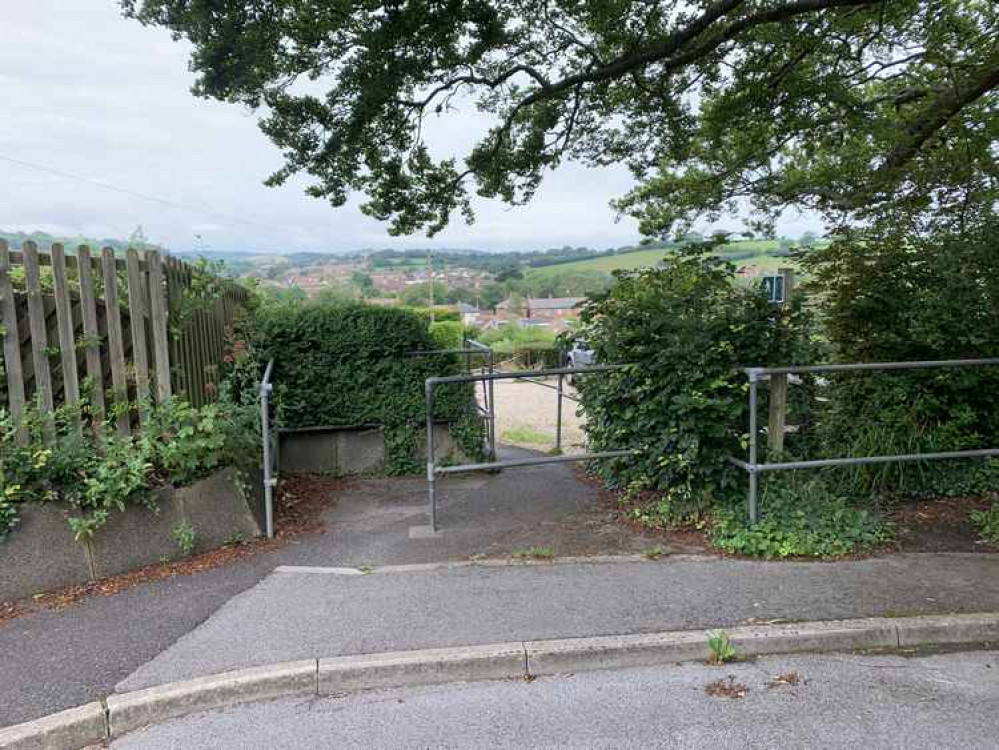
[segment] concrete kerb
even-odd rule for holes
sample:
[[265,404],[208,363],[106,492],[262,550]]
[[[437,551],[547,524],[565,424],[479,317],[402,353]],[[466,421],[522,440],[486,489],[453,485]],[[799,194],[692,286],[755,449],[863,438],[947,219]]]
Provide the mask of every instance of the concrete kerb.
[[93,702],[43,717],[34,721],[0,729],[0,748],[7,750],[49,750],[65,748],[77,748],[102,744],[109,736],[106,707],[103,702]]
[[318,659],[306,660],[245,669],[157,686],[121,694],[113,694],[107,698],[108,730],[111,737],[118,737],[141,727],[159,723],[172,718],[243,702],[264,700],[295,695],[315,695],[318,691]]
[[522,677],[530,672],[523,642],[424,650],[319,659],[318,691],[320,695],[329,695],[365,689],[513,678]]
[[[100,743],[149,725],[190,714],[236,704],[297,695],[329,695],[358,690],[560,674],[611,668],[662,665],[709,658],[708,631],[699,630],[585,638],[520,642],[315,659],[244,669],[125,693],[19,725],[0,730],[0,748],[78,748]],[[734,627],[724,629],[738,654],[748,656],[816,651],[849,651],[942,644],[999,644],[999,613],[985,613],[793,623]]]

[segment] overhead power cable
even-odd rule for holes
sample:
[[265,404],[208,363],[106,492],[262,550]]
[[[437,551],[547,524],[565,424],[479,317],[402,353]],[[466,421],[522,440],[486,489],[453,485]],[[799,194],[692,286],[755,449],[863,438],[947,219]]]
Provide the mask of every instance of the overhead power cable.
[[194,212],[229,222],[233,222],[277,233],[296,233],[305,234],[299,230],[287,230],[229,214],[210,210],[182,203],[177,201],[143,193],[46,166],[0,154],[0,159],[9,163],[43,172],[66,179],[97,187],[103,189],[176,209]]

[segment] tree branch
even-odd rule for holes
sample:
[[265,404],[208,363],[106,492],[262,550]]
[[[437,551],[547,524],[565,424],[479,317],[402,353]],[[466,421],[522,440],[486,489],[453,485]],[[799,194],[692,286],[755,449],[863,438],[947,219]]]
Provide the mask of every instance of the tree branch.
[[942,129],[964,108],[999,86],[999,55],[998,53],[980,73],[962,89],[949,88],[938,94],[933,102],[926,109],[923,116],[907,128],[907,139],[895,147],[887,156],[876,172],[877,176],[884,177],[908,163],[932,136]]

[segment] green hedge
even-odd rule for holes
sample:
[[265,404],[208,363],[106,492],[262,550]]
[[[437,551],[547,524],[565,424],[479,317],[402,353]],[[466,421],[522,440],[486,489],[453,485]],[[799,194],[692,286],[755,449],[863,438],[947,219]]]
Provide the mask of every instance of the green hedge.
[[438,321],[431,324],[429,329],[437,347],[444,349],[453,349],[462,348],[464,339],[464,325],[459,321]]
[[[411,352],[439,349],[422,316],[407,310],[378,307],[356,303],[328,305],[280,306],[260,310],[255,336],[262,361],[274,359],[274,398],[279,424],[284,427],[383,425],[386,429],[387,472],[404,474],[420,468],[415,457],[425,422],[425,380],[429,377],[461,373],[461,359],[454,355],[410,356]],[[442,386],[435,390],[435,418],[457,423],[462,449],[475,456],[481,448],[471,384]]]

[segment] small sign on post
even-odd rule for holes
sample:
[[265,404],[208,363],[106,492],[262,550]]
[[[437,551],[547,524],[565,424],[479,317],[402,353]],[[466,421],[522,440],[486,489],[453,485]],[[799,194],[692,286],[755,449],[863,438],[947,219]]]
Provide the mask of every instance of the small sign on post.
[[[783,453],[787,413],[788,385],[788,376],[784,374],[775,374],[770,377],[768,436],[768,455],[777,458]],[[789,268],[780,268],[776,274],[764,277],[764,289],[770,302],[783,308],[789,307],[794,284],[793,271]]]
[[762,276],[762,284],[764,292],[769,302],[773,304],[782,304],[786,303],[785,276],[782,272],[777,274]]

